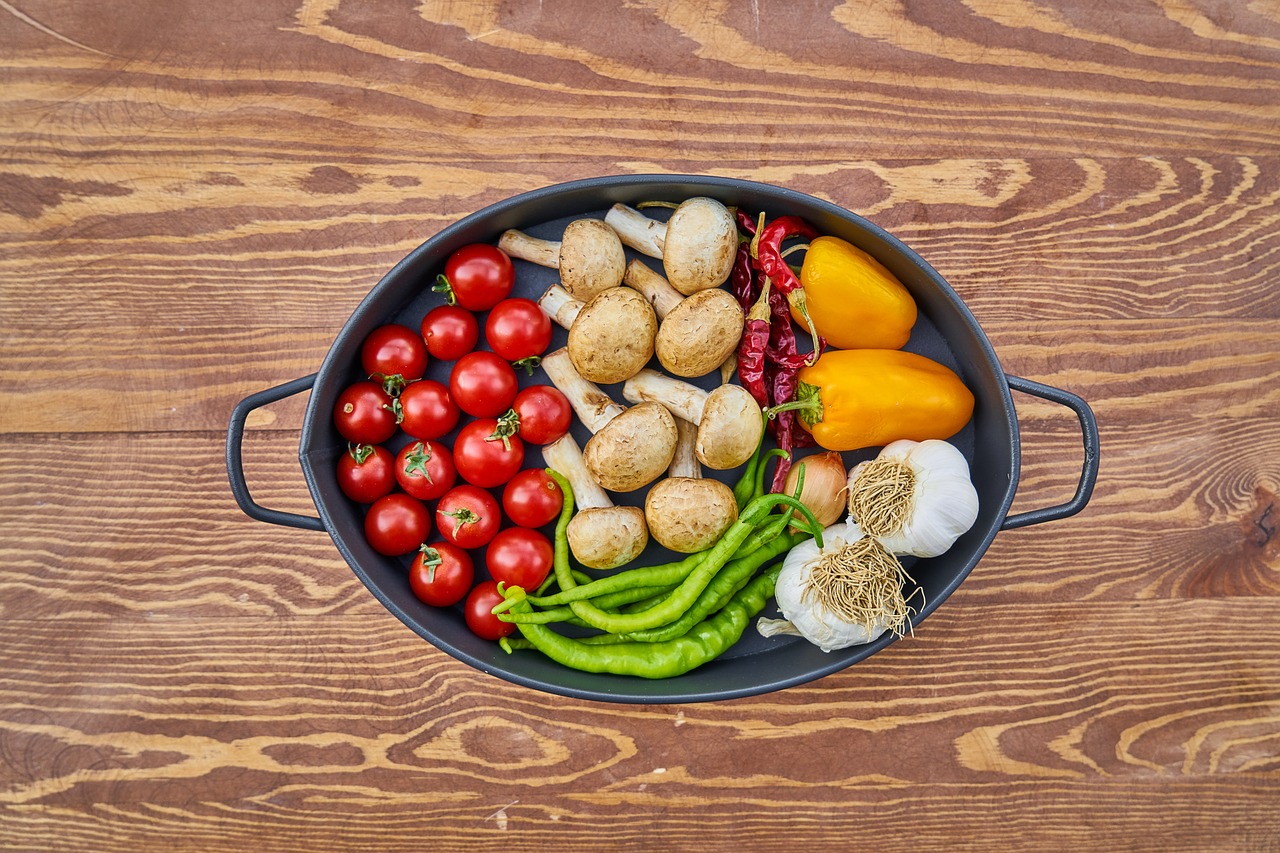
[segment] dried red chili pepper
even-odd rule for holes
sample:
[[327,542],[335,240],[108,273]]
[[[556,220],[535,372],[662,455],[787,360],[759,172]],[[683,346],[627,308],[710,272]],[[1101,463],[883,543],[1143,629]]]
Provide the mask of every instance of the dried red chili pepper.
[[770,403],[766,381],[766,351],[769,344],[771,330],[770,289],[767,278],[763,283],[759,296],[747,312],[744,328],[738,351],[738,374],[743,385],[763,409],[769,407]]
[[737,299],[745,312],[749,311],[758,294],[756,287],[756,278],[752,263],[749,243],[745,241],[739,243],[737,253],[730,277],[730,290]]
[[757,227],[755,219],[749,214],[740,208],[735,208],[734,211],[735,218],[739,229],[752,236],[756,233]]
[[794,216],[780,216],[760,229],[753,241],[757,268],[772,280],[779,291],[786,296],[788,302],[806,321],[814,342],[814,349],[806,363],[812,363],[820,352],[821,348],[817,331],[809,315],[801,282],[782,256],[782,242],[796,236],[814,239],[821,235],[801,218]]
[[[769,396],[775,405],[790,401],[794,396],[799,385],[798,370],[806,363],[803,355],[799,353],[787,299],[778,289],[770,289],[770,347],[765,351],[770,367],[767,385]],[[788,456],[779,460],[775,468],[771,491],[780,491],[784,488],[797,435],[794,414],[790,412],[780,412],[774,418],[774,436],[778,447],[787,452]]]

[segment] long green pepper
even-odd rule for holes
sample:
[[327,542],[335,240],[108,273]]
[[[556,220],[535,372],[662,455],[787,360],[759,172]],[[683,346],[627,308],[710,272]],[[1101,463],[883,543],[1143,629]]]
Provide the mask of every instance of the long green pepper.
[[[532,645],[548,657],[565,666],[587,672],[626,675],[654,679],[678,676],[716,658],[739,640],[750,620],[762,610],[773,593],[781,565],[770,568],[750,581],[720,611],[680,638],[656,643],[627,642],[610,645],[591,645],[562,635],[543,625],[523,624],[519,631]],[[531,607],[518,586],[505,593],[516,599],[512,609],[518,614]]]
[[821,527],[812,513],[803,503],[787,495],[769,494],[754,499],[716,545],[706,552],[706,557],[677,588],[668,599],[648,610],[636,613],[612,614],[604,611],[589,601],[576,601],[569,604],[576,616],[602,632],[622,634],[659,627],[680,618],[691,606],[715,575],[754,531],[757,524],[778,504],[787,505],[806,516],[821,547]]

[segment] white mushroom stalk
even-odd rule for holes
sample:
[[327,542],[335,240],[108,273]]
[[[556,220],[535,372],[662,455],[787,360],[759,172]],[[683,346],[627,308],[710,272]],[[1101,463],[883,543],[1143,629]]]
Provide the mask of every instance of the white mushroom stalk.
[[686,298],[668,282],[666,278],[639,259],[634,259],[628,263],[624,273],[623,283],[639,292],[648,299],[659,319],[663,319]]
[[570,328],[584,306],[583,302],[575,298],[563,287],[559,285],[551,285],[538,300],[538,304],[552,320],[566,330]]
[[661,258],[667,280],[681,293],[687,295],[719,286],[729,278],[736,255],[738,240],[736,223],[731,212],[719,201],[704,197],[694,197],[679,204],[666,223],[651,219],[639,211],[624,205],[615,205],[606,216],[605,222],[616,232],[624,244],[650,257]]
[[611,569],[627,564],[640,555],[648,544],[649,536],[644,513],[636,507],[615,506],[607,493],[594,480],[587,468],[583,454],[571,434],[541,448],[546,465],[564,476],[574,492],[576,511],[566,530],[571,552],[582,565],[596,569]]
[[502,233],[496,245],[510,256],[558,270],[564,287],[576,298],[586,302],[605,289],[617,286],[621,283],[626,264],[625,252],[617,233],[603,221],[596,219],[581,219],[568,223],[560,241],[540,239],[514,229]]
[[638,210],[620,203],[614,205],[606,215],[604,221],[613,228],[625,245],[652,258],[661,259],[667,230],[667,224],[649,217]]
[[695,385],[646,368],[624,383],[622,395],[630,403],[652,402],[663,405],[676,417],[698,425],[695,452],[700,462],[711,469],[724,470],[743,464],[754,454],[763,434],[764,425],[762,412],[750,393],[737,384],[723,384],[708,392]]
[[541,365],[551,382],[565,395],[578,418],[593,434],[583,451],[586,465],[595,481],[611,492],[631,492],[648,485],[665,473],[674,455],[678,437],[675,419],[665,407],[655,402],[643,401],[628,408],[613,401],[604,391],[577,372],[566,349],[562,348],[544,356]]
[[733,490],[717,479],[704,479],[695,450],[698,427],[684,419],[676,419],[678,438],[676,450],[666,478],[654,484],[646,496],[645,515],[651,536],[666,548],[681,553],[695,553],[712,547],[738,518],[738,510]]

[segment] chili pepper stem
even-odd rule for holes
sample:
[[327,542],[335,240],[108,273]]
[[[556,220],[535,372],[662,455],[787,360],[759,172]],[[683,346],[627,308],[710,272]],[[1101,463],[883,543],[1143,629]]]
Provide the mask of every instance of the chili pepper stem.
[[804,319],[813,340],[813,351],[805,361],[806,365],[812,365],[820,355],[822,347],[822,341],[808,310],[804,289],[798,288],[786,294],[789,303]]

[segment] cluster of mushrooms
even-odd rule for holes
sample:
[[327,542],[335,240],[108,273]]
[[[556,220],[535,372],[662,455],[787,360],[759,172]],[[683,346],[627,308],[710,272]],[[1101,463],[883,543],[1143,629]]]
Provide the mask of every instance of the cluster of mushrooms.
[[[581,449],[570,434],[543,448],[544,462],[569,479],[579,508],[568,529],[569,546],[578,562],[593,569],[617,568],[638,557],[651,537],[670,550],[689,554],[711,546],[738,517],[733,490],[718,480],[702,477],[702,466],[723,471],[744,464],[755,452],[763,432],[762,410],[744,387],[728,382],[746,318],[736,299],[721,286],[730,277],[739,242],[734,215],[717,200],[698,196],[680,204],[665,223],[628,206],[616,204],[603,220],[586,218],[569,223],[560,241],[542,240],[514,230],[504,232],[498,244],[508,255],[558,270],[560,283],[549,288],[538,301],[549,316],[568,331],[567,346],[545,355],[541,363],[550,381],[566,395],[591,437]],[[643,508],[615,505],[607,492],[631,492],[650,486]],[[641,260],[627,261],[623,246],[662,261],[662,274]],[[720,383],[709,392],[688,380],[720,371]],[[620,384],[626,405],[620,404],[599,386]],[[647,367],[656,355],[661,371]]]

